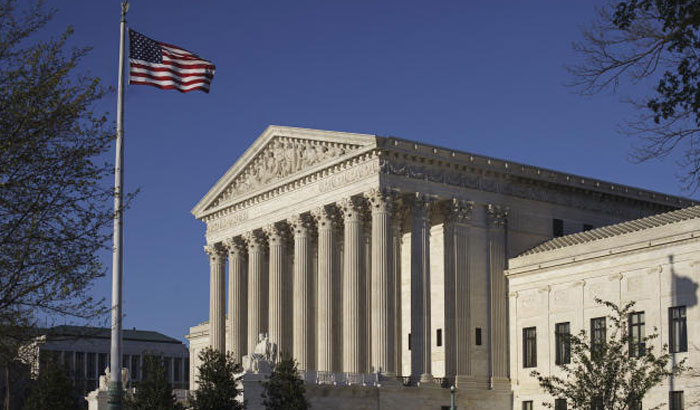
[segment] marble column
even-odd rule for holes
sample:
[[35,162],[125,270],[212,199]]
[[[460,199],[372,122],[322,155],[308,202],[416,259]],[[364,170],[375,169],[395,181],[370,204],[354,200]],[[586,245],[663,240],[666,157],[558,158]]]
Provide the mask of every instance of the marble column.
[[317,278],[317,361],[316,366],[318,371],[328,373],[333,372],[334,368],[333,358],[335,354],[334,328],[339,325],[334,321],[334,313],[333,296],[335,283],[334,264],[335,243],[334,238],[335,225],[333,216],[328,207],[322,207],[313,211],[312,215],[316,222],[318,230],[318,242],[317,249],[318,255]]
[[290,353],[288,346],[286,345],[287,339],[285,332],[285,312],[284,295],[286,250],[285,247],[284,228],[280,223],[268,225],[264,230],[268,240],[269,266],[269,288],[268,299],[269,303],[268,330],[269,341],[276,344],[280,354],[285,353]]
[[343,307],[342,312],[343,319],[342,324],[342,350],[343,354],[342,361],[342,371],[346,373],[361,373],[364,368],[361,354],[363,341],[361,327],[365,323],[361,316],[360,304],[364,302],[361,298],[362,293],[360,289],[360,278],[362,267],[362,219],[359,198],[346,198],[339,203],[343,215],[344,225],[344,250],[342,294]]
[[421,194],[417,193],[412,200],[411,253],[411,358],[412,378],[419,378],[420,382],[431,382],[433,378],[431,367],[431,316],[430,293],[430,212],[431,199]]
[[228,252],[229,271],[228,318],[229,325],[227,335],[228,349],[233,355],[236,361],[240,363],[244,355],[247,354],[247,278],[245,254],[245,246],[243,242],[240,238],[231,238],[223,242]]
[[405,210],[400,200],[396,200],[392,209],[392,223],[391,232],[392,254],[393,262],[392,266],[393,272],[394,296],[394,359],[395,371],[397,375],[402,375],[403,370],[402,347],[403,340],[402,331],[402,317],[401,282],[402,278],[401,263],[401,247],[403,239],[403,226]]
[[310,218],[306,215],[295,215],[288,219],[293,231],[294,241],[293,291],[293,302],[292,306],[293,312],[293,357],[298,363],[298,368],[303,371],[307,371],[313,369],[313,358],[312,341],[313,335],[310,331],[314,328],[310,322],[312,315],[311,309],[313,305],[310,299],[313,294],[310,288],[312,284],[310,259],[311,255],[310,240]]
[[490,383],[501,381],[507,381],[508,373],[507,353],[508,349],[507,318],[507,286],[504,272],[506,264],[506,236],[507,208],[496,205],[489,205],[487,209],[488,225],[488,243],[490,282],[490,297],[489,301],[490,327]]
[[372,352],[371,348],[372,344],[371,334],[372,312],[372,295],[371,291],[372,263],[372,242],[371,221],[371,211],[367,213],[363,212],[362,227],[362,268],[360,272],[360,289],[361,295],[360,299],[361,335],[361,339],[363,342],[360,346],[360,356],[363,358],[361,372],[366,373],[372,372]]
[[264,255],[264,239],[260,232],[255,231],[246,233],[244,237],[248,247],[248,343],[247,341],[248,354],[252,354],[258,342],[258,335],[265,332],[265,321],[262,316],[266,310],[264,305],[266,302],[264,284],[265,286],[264,270],[265,266]]
[[226,262],[225,255],[223,248],[217,244],[212,244],[204,247],[205,252],[208,254],[210,262],[210,304],[209,315],[210,337],[210,345],[212,349],[225,352],[225,266]]
[[385,191],[371,190],[366,196],[370,204],[372,217],[371,232],[372,246],[371,293],[371,366],[370,371],[374,373],[378,372],[390,377],[395,374],[394,339],[394,329],[395,311],[394,298],[393,269],[391,207],[391,194]]
[[444,288],[445,320],[444,342],[445,350],[445,376],[451,379],[458,376],[471,376],[470,353],[470,331],[471,325],[469,308],[470,304],[470,281],[468,265],[468,249],[469,223],[473,203],[452,198],[446,205],[445,236],[444,240],[445,254],[445,284]]

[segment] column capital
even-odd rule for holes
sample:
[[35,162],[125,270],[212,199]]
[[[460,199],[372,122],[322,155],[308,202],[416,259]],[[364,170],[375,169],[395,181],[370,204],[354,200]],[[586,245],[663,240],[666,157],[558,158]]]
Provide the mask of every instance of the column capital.
[[509,207],[493,204],[488,204],[486,208],[487,219],[488,221],[489,227],[499,228],[503,228],[506,224]]
[[330,206],[321,206],[311,211],[311,216],[316,222],[319,227],[323,226],[327,226],[334,227],[336,220],[336,213],[334,209]]
[[473,202],[454,198],[445,203],[445,211],[446,221],[450,223],[458,223],[465,224],[471,222],[471,215],[474,204]]
[[361,198],[357,197],[348,197],[340,200],[337,204],[340,211],[345,221],[357,221],[361,220],[362,216],[362,202]]
[[410,198],[407,198],[412,210],[413,217],[418,217],[422,219],[429,220],[430,218],[431,205],[435,202],[435,198],[425,194],[419,192],[415,192]]
[[264,246],[265,242],[265,238],[261,231],[249,231],[242,235],[243,240],[245,241],[247,245],[249,250],[258,248]]
[[223,241],[223,248],[231,255],[238,255],[242,253],[246,250],[246,246],[242,238],[238,237],[228,238]]
[[263,233],[268,239],[269,244],[280,243],[286,238],[288,230],[286,223],[282,222],[278,222],[267,225],[263,229]]
[[293,232],[295,236],[302,235],[306,235],[311,228],[313,224],[312,216],[308,214],[295,214],[290,217],[287,221]]
[[203,247],[204,251],[209,257],[211,261],[219,260],[220,258],[224,257],[225,251],[219,242],[212,244],[208,244]]
[[374,188],[364,194],[365,199],[366,198],[369,204],[372,213],[379,212],[385,212],[389,211],[392,207],[396,196],[395,192],[385,189],[380,189]]

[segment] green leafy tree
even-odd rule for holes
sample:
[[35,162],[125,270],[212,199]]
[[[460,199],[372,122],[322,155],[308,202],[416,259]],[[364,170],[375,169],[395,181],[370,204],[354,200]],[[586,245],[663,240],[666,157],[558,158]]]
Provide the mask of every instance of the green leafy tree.
[[[71,27],[50,39],[43,31],[54,15],[54,11],[45,9],[41,0],[0,0],[0,335],[0,369],[9,370],[18,348],[34,337],[38,316],[42,321],[67,318],[94,319],[105,311],[104,304],[90,296],[90,287],[95,279],[105,275],[97,255],[99,250],[107,248],[113,212],[111,208],[113,193],[110,182],[112,167],[102,159],[111,146],[113,131],[106,118],[93,112],[93,107],[109,90],[102,87],[98,78],[90,75],[78,65],[90,50],[86,48],[71,49],[67,45],[72,33]],[[11,406],[8,395],[3,404],[7,410]],[[6,385],[4,391],[12,391],[11,386]],[[13,378],[5,377],[6,384]]]
[[41,370],[35,384],[31,387],[30,392],[24,406],[24,410],[76,410],[84,407],[85,400],[79,394],[68,375],[67,371],[55,361],[49,361]]
[[634,93],[643,97],[628,97],[628,101],[638,108],[639,116],[628,121],[625,131],[641,138],[632,158],[639,161],[663,157],[675,150],[682,152],[682,159],[678,162],[681,169],[681,180],[688,189],[697,189],[700,185],[700,151],[697,147],[700,142],[700,14],[700,3],[694,0],[610,0],[599,12],[595,21],[583,31],[583,40],[574,43],[574,48],[582,57],[581,63],[568,68],[573,75],[572,85],[584,93],[597,93],[604,90],[615,91],[620,83],[628,81],[637,88]]
[[263,384],[264,390],[262,394],[263,404],[267,410],[306,410],[311,408],[310,404],[305,396],[305,390],[304,383],[301,379],[297,368],[297,364],[293,358],[289,357],[285,357],[274,365],[272,373]]
[[[577,335],[569,335],[571,363],[559,365],[563,376],[544,375],[537,371],[532,372],[542,388],[555,399],[562,398],[567,400],[567,407],[572,409],[619,410],[636,410],[649,390],[663,382],[667,377],[680,374],[686,369],[684,361],[670,366],[670,355],[666,344],[659,350],[652,347],[652,342],[659,337],[656,332],[638,339],[630,333],[628,319],[633,312],[634,302],[630,302],[621,308],[614,303],[596,299],[596,302],[607,307],[612,312],[607,317],[606,340],[596,341],[590,340],[584,329]],[[553,407],[553,403],[545,401],[544,406]]]
[[244,409],[245,405],[237,400],[242,391],[240,384],[241,376],[235,376],[243,372],[241,366],[235,362],[234,357],[229,353],[224,353],[208,348],[200,351],[199,358],[201,364],[198,369],[199,373],[197,380],[199,386],[189,398],[192,410],[235,410]]
[[143,375],[143,379],[136,384],[134,395],[125,399],[125,409],[130,410],[181,410],[182,406],[177,401],[175,396],[172,391],[172,386],[168,383],[167,368],[163,365],[161,357],[150,355],[144,356]]

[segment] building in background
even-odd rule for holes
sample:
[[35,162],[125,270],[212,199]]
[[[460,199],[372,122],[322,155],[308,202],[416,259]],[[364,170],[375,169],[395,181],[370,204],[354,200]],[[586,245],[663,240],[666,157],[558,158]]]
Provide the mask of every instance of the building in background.
[[[505,409],[512,408],[512,356],[508,331],[508,292],[505,271],[508,260],[552,238],[693,205],[689,200],[612,183],[392,137],[270,126],[215,184],[191,212],[206,225],[206,251],[210,261],[210,273],[201,277],[211,284],[209,321],[190,328],[191,384],[195,388],[197,350],[207,346],[232,352],[239,361],[255,352],[261,334],[267,334],[269,342],[296,359],[307,383],[307,391],[313,407],[385,409],[438,408],[449,403],[449,390],[440,387],[456,384],[458,408]],[[244,384],[249,408],[258,409],[256,383]]]
[[[541,408],[541,402],[553,402],[552,398],[540,390],[536,379],[530,375],[532,369],[547,375],[559,373],[557,365],[570,362],[566,343],[568,334],[576,334],[583,329],[588,335],[605,334],[607,308],[595,302],[596,297],[622,306],[634,300],[634,312],[629,319],[630,333],[641,339],[655,331],[660,337],[649,341],[656,350],[667,344],[675,364],[686,358],[686,365],[696,369],[700,367],[698,344],[700,340],[700,310],[698,303],[700,276],[700,207],[696,206],[553,239],[535,247],[510,260],[507,275],[509,283],[511,380],[514,392],[514,409]],[[700,401],[700,378],[695,374],[669,378],[661,385],[651,390],[642,403],[644,409],[668,403],[671,410],[696,407]]]
[[[97,389],[100,376],[105,374],[105,369],[110,365],[110,329],[79,326],[58,326],[49,329],[39,336],[33,346],[35,353],[32,357],[39,357],[32,364],[34,375],[41,370],[48,360],[53,359],[62,364],[69,372],[75,383],[83,394]],[[129,329],[123,331],[123,366],[129,370],[130,388],[143,378],[142,370],[143,356],[148,355],[160,356],[168,370],[169,380],[174,389],[189,389],[189,350],[183,342],[154,331]]]

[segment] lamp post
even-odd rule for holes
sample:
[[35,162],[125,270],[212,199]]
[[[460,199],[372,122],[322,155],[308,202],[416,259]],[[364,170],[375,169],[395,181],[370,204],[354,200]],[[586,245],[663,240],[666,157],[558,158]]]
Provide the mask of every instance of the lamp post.
[[455,387],[453,384],[450,388],[451,396],[451,404],[450,409],[452,410],[456,410],[455,403]]

